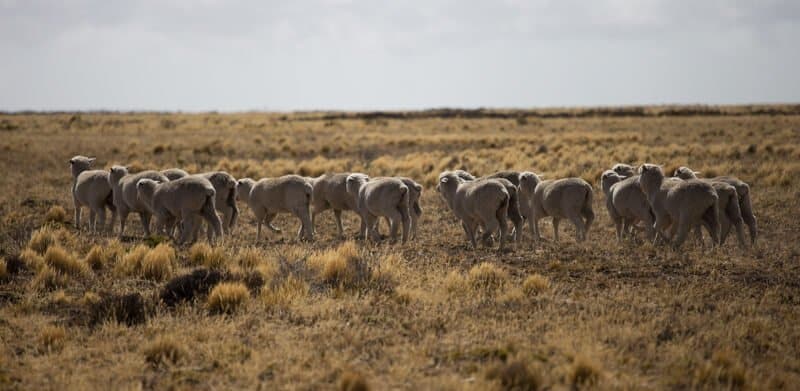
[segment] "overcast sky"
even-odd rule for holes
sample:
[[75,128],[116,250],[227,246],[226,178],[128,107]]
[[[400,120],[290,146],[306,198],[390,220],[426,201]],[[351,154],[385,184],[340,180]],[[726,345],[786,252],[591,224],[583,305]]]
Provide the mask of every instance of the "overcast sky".
[[333,0],[299,1],[78,0],[70,1],[0,0],[0,110],[290,110],[321,109],[405,109],[439,107],[528,107],[617,105],[625,104],[800,102],[800,1],[631,0],[359,1]]

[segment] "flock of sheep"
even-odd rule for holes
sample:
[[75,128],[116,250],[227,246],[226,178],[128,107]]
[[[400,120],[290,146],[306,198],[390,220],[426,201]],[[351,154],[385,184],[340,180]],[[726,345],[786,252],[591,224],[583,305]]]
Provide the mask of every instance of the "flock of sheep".
[[[298,238],[313,241],[315,216],[332,208],[340,238],[344,236],[340,213],[346,210],[357,212],[361,219],[358,237],[380,240],[378,229],[380,217],[388,221],[391,241],[397,241],[398,232],[402,227],[402,243],[414,238],[422,211],[419,202],[423,187],[412,179],[401,177],[371,177],[360,173],[327,174],[314,178],[293,175],[255,180],[247,178],[237,180],[225,172],[213,172],[191,175],[181,169],[151,170],[130,174],[123,166],[114,166],[108,171],[91,169],[95,159],[76,155],[70,161],[73,180],[72,192],[75,209],[75,226],[80,227],[81,207],[89,207],[89,229],[96,231],[104,227],[107,208],[111,211],[111,228],[119,216],[119,236],[124,234],[127,217],[131,212],[139,214],[146,235],[150,236],[150,220],[153,215],[158,232],[174,238],[176,228],[181,244],[196,240],[204,219],[207,224],[208,241],[232,231],[239,213],[236,200],[245,201],[257,218],[257,241],[261,236],[262,224],[275,233],[281,230],[271,224],[278,213],[291,213],[301,221]],[[735,229],[740,246],[746,246],[743,224],[749,227],[751,243],[755,243],[757,231],[747,184],[731,176],[698,180],[695,172],[685,166],[676,170],[673,177],[666,177],[660,165],[644,164],[637,168],[626,164],[617,164],[602,174],[600,184],[605,195],[608,212],[616,227],[618,241],[631,236],[641,223],[648,239],[680,248],[692,229],[702,241],[701,226],[708,231],[714,245],[722,245],[731,229]],[[541,239],[538,223],[543,217],[552,217],[555,241],[558,241],[559,221],[566,219],[575,224],[577,241],[584,241],[594,219],[592,186],[581,178],[544,180],[532,172],[504,171],[478,178],[462,170],[441,172],[436,189],[459,222],[474,249],[479,236],[485,246],[492,246],[496,236],[501,250],[508,240],[520,241],[526,220],[536,241]]]

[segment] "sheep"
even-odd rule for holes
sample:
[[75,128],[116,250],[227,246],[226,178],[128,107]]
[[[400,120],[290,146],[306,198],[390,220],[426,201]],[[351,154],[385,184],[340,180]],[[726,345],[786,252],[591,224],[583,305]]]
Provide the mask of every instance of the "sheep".
[[521,187],[525,189],[526,199],[530,200],[531,215],[530,224],[535,240],[541,240],[538,220],[549,216],[553,217],[554,241],[558,241],[558,229],[561,218],[566,218],[573,222],[576,228],[576,240],[585,241],[594,218],[592,207],[593,194],[591,185],[581,178],[569,178],[554,180],[542,180],[534,173],[525,173],[520,179]]
[[648,240],[653,240],[655,233],[653,229],[654,219],[648,200],[640,188],[638,175],[624,178],[612,170],[607,170],[602,174],[601,185],[606,196],[606,205],[610,215],[615,224],[618,241],[622,240],[625,234],[630,232],[637,222],[643,221]]
[[214,236],[221,238],[223,234],[220,219],[216,212],[215,204],[216,192],[211,182],[207,179],[195,176],[187,176],[173,181],[159,182],[146,178],[139,180],[136,186],[139,199],[148,206],[156,218],[156,227],[162,232],[166,229],[169,233],[176,221],[180,221],[182,225],[180,243],[186,243],[195,229],[196,217],[201,217],[209,224],[208,241],[212,241],[212,228]]
[[489,179],[477,181],[466,181],[455,172],[446,171],[440,174],[436,190],[461,222],[462,227],[474,250],[477,246],[475,238],[477,226],[482,226],[485,231],[483,235],[484,244],[488,245],[492,233],[500,229],[499,250],[503,249],[506,238],[508,208],[511,197],[505,184],[495,179]]
[[[409,188],[409,202],[410,228],[409,226],[410,234],[410,239],[415,239],[418,225],[418,221],[421,216],[423,211],[420,205],[419,201],[421,197],[423,188],[422,185],[411,179],[406,177],[395,177],[401,181]],[[389,219],[385,218],[387,225],[391,226]],[[384,177],[374,178],[376,179],[380,179]]]
[[[347,192],[347,177],[353,173],[338,173],[334,174],[326,174],[312,180],[313,192],[312,224],[315,224],[317,215],[329,209],[333,210],[339,238],[344,238],[344,231],[341,219],[341,212],[347,210],[356,211],[356,196]],[[366,228],[362,225],[359,229],[359,235],[364,232]]]
[[393,242],[397,241],[398,226],[402,226],[402,243],[406,243],[409,237],[409,227],[411,218],[409,213],[410,201],[409,187],[401,180],[397,178],[381,178],[371,179],[363,174],[351,174],[346,179],[346,187],[349,194],[356,198],[356,211],[360,215],[364,229],[362,233],[365,238],[369,237],[374,241],[379,241],[380,237],[375,228],[379,216],[388,218],[390,225],[390,237]]
[[69,160],[73,180],[72,189],[73,202],[75,209],[75,227],[80,229],[80,222],[82,207],[86,206],[90,209],[89,222],[89,227],[92,232],[97,232],[99,223],[100,229],[104,229],[106,208],[111,211],[111,222],[108,228],[113,228],[116,216],[111,187],[108,181],[108,173],[104,170],[90,170],[96,159],[78,155]]
[[226,234],[230,234],[236,222],[239,212],[236,202],[237,194],[236,195],[237,182],[235,178],[228,173],[223,171],[215,171],[198,174],[196,176],[202,177],[210,181],[216,192],[215,204],[217,209],[223,216],[222,223],[223,229]]
[[129,213],[134,212],[139,214],[146,237],[150,235],[150,231],[149,222],[152,214],[150,210],[138,197],[137,183],[142,179],[149,179],[159,182],[169,182],[168,178],[159,172],[150,170],[141,172],[136,174],[129,174],[127,167],[114,165],[109,172],[108,181],[113,191],[113,201],[120,219],[120,230],[119,235],[121,239],[124,234],[126,220]]
[[618,163],[612,166],[612,171],[616,172],[619,175],[624,179],[635,175],[636,171],[635,167],[627,164],[622,163]]
[[[710,184],[694,179],[683,181],[676,178],[672,180],[665,178],[662,168],[657,165],[645,163],[638,169],[640,186],[650,204],[655,217],[654,229],[662,236],[672,241],[672,246],[678,251],[685,240],[689,230],[699,224],[705,225],[710,231],[713,244],[719,244],[719,231],[718,194]],[[666,228],[670,228],[670,234],[666,235]]]
[[169,168],[171,169],[166,169],[161,171],[161,175],[162,174],[167,177],[170,181],[173,181],[190,175],[186,171],[179,168]]
[[501,181],[506,187],[511,197],[508,210],[508,218],[514,226],[511,233],[513,240],[517,243],[521,238],[526,216],[530,213],[522,213],[523,203],[520,201],[518,189],[520,182],[520,172],[514,171],[501,171],[493,174],[482,177],[477,179],[496,179]]
[[296,216],[301,222],[301,227],[298,233],[298,239],[313,241],[313,228],[310,213],[310,206],[314,187],[302,177],[297,175],[286,175],[278,178],[265,178],[258,181],[248,178],[237,180],[237,192],[242,199],[246,201],[256,216],[257,224],[257,235],[256,240],[260,242],[262,224],[266,223],[269,227],[271,222],[278,213],[290,213]]
[[[718,176],[708,179],[714,182],[722,182],[733,186],[736,190],[738,198],[738,204],[743,221],[748,227],[750,238],[750,244],[755,245],[758,233],[757,226],[757,221],[754,214],[750,198],[750,186],[746,183],[735,177],[729,176]],[[700,172],[693,171],[687,167],[680,167],[675,171],[674,176],[684,179],[692,179],[697,177]]]

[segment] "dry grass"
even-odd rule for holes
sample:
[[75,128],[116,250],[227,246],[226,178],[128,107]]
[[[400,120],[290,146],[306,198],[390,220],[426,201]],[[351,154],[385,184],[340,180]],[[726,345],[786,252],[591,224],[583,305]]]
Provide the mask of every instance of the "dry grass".
[[5,259],[5,258],[0,257],[0,282],[4,281],[8,279],[9,275],[7,268],[7,263]]
[[61,351],[66,344],[67,338],[66,330],[63,327],[50,325],[43,328],[39,334],[38,341],[39,351],[43,353],[48,353]]
[[[701,389],[796,388],[798,373],[800,250],[796,239],[800,218],[800,115],[748,115],[750,108],[725,108],[737,116],[658,116],[671,108],[655,107],[645,117],[582,117],[580,110],[562,109],[575,118],[552,118],[504,110],[495,118],[417,116],[412,119],[325,117],[326,113],[282,114],[104,114],[0,115],[7,127],[0,139],[0,190],[0,250],[9,274],[0,284],[0,389],[324,389],[364,384],[374,389]],[[193,173],[223,169],[238,177],[272,177],[290,173],[314,175],[327,171],[362,171],[374,176],[403,174],[425,185],[418,239],[403,246],[352,241],[359,219],[350,211],[342,214],[347,240],[339,240],[330,210],[317,215],[315,242],[302,243],[295,240],[296,218],[278,214],[273,223],[284,231],[256,244],[254,215],[242,202],[236,230],[220,244],[187,248],[144,238],[138,215],[129,216],[125,238],[76,230],[71,225],[71,178],[64,162],[75,154],[98,156],[98,169],[122,163],[136,170],[181,167]],[[732,173],[749,182],[761,233],[757,247],[743,251],[730,241],[714,251],[688,242],[683,255],[640,241],[618,245],[597,183],[602,170],[617,162],[637,164],[645,161],[688,166],[710,176]],[[562,242],[553,244],[549,218],[539,223],[545,240],[534,246],[526,229],[521,243],[505,250],[468,248],[463,232],[433,188],[440,170],[461,168],[480,175],[503,169],[532,170],[550,177],[579,176],[595,185],[594,211],[597,217],[586,243],[575,243],[572,225],[562,221]],[[173,302],[161,301],[172,276],[188,276],[191,292],[172,285]],[[66,335],[48,349],[39,337],[47,327],[61,327]],[[48,210],[64,209],[66,218],[47,218]]]
[[213,288],[209,294],[207,300],[207,308],[213,313],[219,313],[232,314],[246,306],[250,298],[250,294],[247,288],[244,284],[236,282],[222,282]]
[[179,363],[187,354],[185,345],[179,341],[174,337],[166,336],[156,337],[156,339],[144,347],[143,352],[146,363],[156,367],[167,365],[173,365]]
[[63,207],[59,205],[55,205],[50,208],[45,215],[45,221],[50,223],[54,223],[63,224],[67,219],[67,212]]

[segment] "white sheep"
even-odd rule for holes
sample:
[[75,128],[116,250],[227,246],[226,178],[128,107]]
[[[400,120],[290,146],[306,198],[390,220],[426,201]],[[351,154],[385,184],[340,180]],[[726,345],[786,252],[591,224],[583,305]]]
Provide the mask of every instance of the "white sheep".
[[516,243],[522,238],[522,232],[526,218],[521,209],[523,208],[518,189],[520,182],[520,172],[514,171],[501,171],[477,179],[477,180],[486,179],[494,179],[498,180],[505,185],[510,196],[510,198],[507,218],[512,222],[513,226],[511,233],[512,238]]
[[237,182],[235,178],[227,172],[221,171],[215,171],[198,174],[195,174],[210,181],[216,192],[215,204],[218,211],[223,214],[222,223],[223,229],[226,234],[230,234],[236,222],[239,212],[236,202],[237,196],[236,192]]
[[606,196],[606,204],[610,214],[615,223],[617,231],[618,240],[622,240],[625,234],[631,234],[638,221],[644,223],[644,227],[648,240],[653,240],[655,235],[653,228],[654,217],[647,199],[639,184],[639,176],[635,175],[631,177],[624,178],[612,170],[608,170],[603,173],[601,185]]
[[78,155],[69,160],[73,179],[72,190],[73,201],[75,209],[75,227],[80,229],[80,222],[82,207],[86,206],[90,209],[89,222],[89,227],[92,232],[104,229],[106,208],[111,211],[111,222],[108,228],[113,229],[116,216],[111,187],[108,180],[108,173],[104,170],[90,170],[96,159]]
[[210,181],[204,178],[195,176],[188,176],[171,181],[161,183],[145,178],[138,181],[137,186],[137,193],[140,200],[147,205],[156,217],[156,226],[160,231],[172,232],[172,226],[178,221],[182,224],[180,243],[186,243],[195,230],[196,220],[201,217],[209,224],[208,237],[209,242],[213,241],[212,228],[214,236],[221,238],[223,234],[219,217],[216,212],[215,203],[216,192]]
[[[661,166],[650,164],[644,164],[638,169],[640,187],[645,194],[655,217],[654,230],[665,238],[671,240],[674,248],[679,249],[685,240],[690,229],[697,225],[702,224],[708,227],[715,245],[719,243],[719,230],[720,230],[717,193],[710,184],[697,180],[691,180],[683,181],[677,178],[673,180],[665,177]],[[671,229],[668,234],[667,228]]]
[[618,163],[612,166],[612,170],[622,177],[624,179],[636,175],[636,168],[630,165],[622,163]]
[[256,216],[257,224],[257,241],[260,241],[262,224],[266,223],[269,227],[272,221],[278,213],[290,213],[296,216],[301,222],[301,227],[298,235],[301,240],[313,240],[313,228],[310,215],[310,207],[313,190],[312,186],[303,177],[296,175],[287,175],[282,177],[261,179],[257,182],[249,178],[240,179],[237,183],[237,192],[242,199],[246,201]]
[[554,180],[541,180],[535,173],[527,173],[520,178],[521,187],[525,189],[526,197],[531,203],[531,229],[536,240],[541,240],[540,231],[538,227],[538,220],[549,216],[553,218],[554,240],[558,242],[558,231],[560,220],[565,218],[570,220],[576,227],[576,240],[585,241],[594,218],[592,207],[593,194],[591,185],[581,178],[569,178]]
[[138,197],[137,183],[142,179],[149,179],[159,182],[169,182],[168,178],[159,172],[150,170],[134,174],[129,174],[127,168],[123,166],[114,166],[110,169],[108,180],[113,192],[113,201],[120,219],[120,229],[119,236],[122,237],[124,233],[127,217],[131,212],[135,212],[139,214],[146,237],[150,235],[150,219],[152,214],[149,208]]
[[393,242],[397,241],[398,228],[402,225],[402,242],[405,243],[409,237],[410,213],[410,190],[404,182],[396,178],[381,178],[371,179],[363,174],[350,174],[346,180],[347,192],[356,198],[356,210],[362,221],[362,226],[366,229],[362,233],[365,238],[369,237],[374,241],[380,241],[380,236],[375,227],[380,216],[388,219],[390,224],[390,237]]
[[[743,222],[748,226],[751,241],[751,245],[755,245],[758,232],[757,225],[757,221],[753,211],[750,196],[750,186],[746,183],[735,177],[729,176],[718,176],[708,179],[714,182],[722,182],[733,186],[736,190],[738,198],[738,204]],[[680,167],[675,171],[674,176],[684,179],[689,179],[696,178],[700,172],[696,172],[687,167]],[[738,235],[738,227],[737,232]]]
[[[314,225],[317,215],[329,209],[333,210],[334,215],[339,237],[344,238],[344,230],[341,219],[341,215],[342,211],[356,211],[356,196],[347,192],[347,177],[353,173],[337,173],[335,174],[326,174],[313,179],[312,222]],[[362,226],[359,229],[359,236],[365,231],[366,227]]]
[[[410,235],[409,239],[415,239],[419,222],[419,218],[421,217],[423,211],[419,201],[421,197],[423,189],[422,185],[412,179],[405,177],[395,177],[402,181],[409,189],[409,204],[410,227],[409,226]],[[385,218],[387,225],[391,226],[389,219]],[[380,179],[381,177],[374,179]]]
[[436,189],[459,220],[474,250],[478,247],[475,239],[476,231],[479,226],[484,228],[483,241],[488,246],[492,233],[499,230],[499,250],[503,249],[507,234],[507,219],[510,197],[506,185],[495,179],[489,179],[477,181],[466,181],[455,172],[446,171],[440,174]]
[[179,168],[171,168],[160,171],[162,172],[160,173],[165,176],[171,181],[179,179],[191,175],[187,172]]

